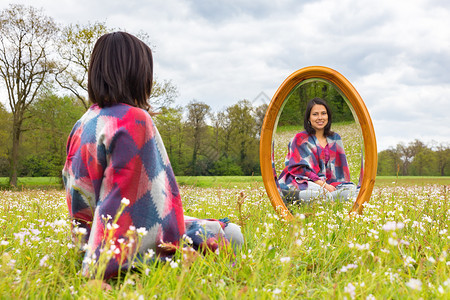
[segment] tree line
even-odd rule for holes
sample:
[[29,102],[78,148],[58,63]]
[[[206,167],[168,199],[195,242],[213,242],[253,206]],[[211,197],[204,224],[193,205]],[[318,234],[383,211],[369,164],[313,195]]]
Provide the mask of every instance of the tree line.
[[[61,26],[39,9],[18,4],[12,4],[0,13],[0,79],[2,90],[6,91],[7,98],[0,101],[0,176],[9,176],[9,184],[16,187],[18,176],[59,176],[65,160],[65,146],[68,135],[73,125],[90,106],[87,96],[87,77],[90,55],[96,41],[102,35],[117,29],[109,28],[103,23],[99,22]],[[173,106],[178,91],[170,80],[159,80],[155,76],[150,102],[153,108],[157,113],[154,118],[167,148],[168,153],[177,175],[242,175],[259,174],[258,136],[265,110],[265,106],[253,107],[249,101],[243,100],[215,114],[207,104],[194,100],[185,108]],[[149,44],[148,36],[140,31],[137,36]]]
[[421,141],[416,139],[416,140],[408,144],[400,143],[396,146],[382,151],[378,153],[378,164],[377,175],[388,176],[388,175],[413,176],[450,176],[450,145],[443,143],[433,143],[431,147]]
[[[194,100],[185,107],[161,106],[156,115],[152,117],[162,137],[173,168],[176,175],[212,175],[216,176],[229,175],[245,175],[260,174],[259,165],[259,141],[258,137],[267,105],[253,107],[249,101],[243,100],[218,112],[213,112],[207,104]],[[20,151],[18,155],[18,176],[29,176],[34,177],[49,176],[56,177],[60,176],[66,157],[66,144],[67,138],[74,124],[87,109],[73,95],[67,96],[58,96],[49,90],[40,94],[30,106],[24,116],[23,129]],[[11,150],[11,122],[13,115],[0,104],[0,136],[4,142],[0,147],[0,176],[9,176],[11,168],[8,154]]]
[[278,125],[279,126],[293,125],[303,127],[304,115],[308,100],[318,97],[324,99],[328,104],[333,114],[333,122],[339,122],[354,121],[353,114],[344,98],[337,89],[331,83],[318,79],[309,79],[311,80],[306,80],[298,85],[288,96],[285,102],[283,111],[280,115]]

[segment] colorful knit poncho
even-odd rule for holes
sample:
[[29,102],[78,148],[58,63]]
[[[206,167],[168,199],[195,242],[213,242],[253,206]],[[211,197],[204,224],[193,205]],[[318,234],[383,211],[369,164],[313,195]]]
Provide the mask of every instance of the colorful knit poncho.
[[[66,189],[66,197],[70,215],[79,228],[74,230],[74,238],[84,233],[85,257],[83,264],[83,275],[92,276],[92,271],[101,254],[108,251],[112,257],[108,259],[104,278],[115,276],[121,268],[129,268],[131,258],[137,253],[138,257],[150,249],[161,257],[172,255],[184,233],[190,234],[197,248],[207,243],[214,248],[226,223],[215,220],[203,221],[193,218],[185,218],[177,184],[165,148],[158,132],[149,114],[144,110],[124,104],[119,104],[103,108],[93,105],[74,126],[67,143],[67,158],[63,171],[63,177]],[[208,232],[207,224],[222,227],[212,235]],[[119,209],[126,205],[115,225],[113,222]],[[145,234],[141,239],[137,238],[140,232]],[[173,247],[160,247],[164,245],[173,245]]]
[[289,144],[289,148],[285,163],[285,167],[279,177],[278,181],[280,188],[285,190],[294,189],[303,190],[307,189],[307,181],[313,181],[322,180],[335,187],[342,183],[346,183],[350,182],[349,169],[342,141],[339,135],[336,133],[327,138],[329,158],[326,164],[326,153],[325,149],[321,147],[315,135],[310,135],[305,131],[297,134]]

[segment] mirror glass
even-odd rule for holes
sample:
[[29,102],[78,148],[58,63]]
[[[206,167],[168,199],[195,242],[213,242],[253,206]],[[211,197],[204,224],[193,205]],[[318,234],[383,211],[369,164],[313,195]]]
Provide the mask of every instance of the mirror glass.
[[274,129],[273,138],[273,147],[272,151],[274,174],[277,178],[285,167],[285,161],[288,150],[288,145],[295,135],[304,130],[304,116],[307,104],[309,100],[317,97],[324,99],[328,104],[332,113],[333,120],[331,130],[338,133],[342,139],[347,160],[350,172],[350,179],[355,185],[359,186],[362,180],[360,177],[363,166],[363,158],[364,144],[360,125],[353,108],[350,104],[348,100],[336,86],[327,80],[319,78],[312,78],[303,81],[296,85],[288,95],[284,101],[278,114]]
[[[285,162],[289,144],[297,133],[304,131],[303,119],[308,101],[316,97],[324,99],[328,104],[333,115],[331,130],[340,135],[348,164],[350,179],[359,189],[352,193],[353,206],[350,212],[362,213],[364,203],[369,201],[375,181],[377,165],[377,149],[374,128],[368,111],[362,99],[356,90],[346,78],[335,70],[321,66],[311,66],[299,70],[291,74],[280,86],[272,98],[265,116],[261,132],[260,149],[260,163],[263,180],[269,198],[275,210],[283,217],[291,220],[293,216],[287,206],[295,199],[283,197],[286,191],[290,194],[292,188],[296,191],[303,190],[288,186],[282,193],[278,184],[278,178],[285,167]],[[317,150],[318,141],[315,136],[307,147],[314,147],[304,149],[305,153],[310,153]],[[329,147],[337,145],[333,140],[327,139]],[[342,175],[348,172],[342,168],[338,171]],[[330,159],[337,148],[333,148],[333,154],[330,149]],[[356,189],[351,183],[347,188]],[[306,181],[300,180],[300,184],[306,184]],[[292,151],[299,151],[293,146]],[[328,151],[319,150],[323,154]]]

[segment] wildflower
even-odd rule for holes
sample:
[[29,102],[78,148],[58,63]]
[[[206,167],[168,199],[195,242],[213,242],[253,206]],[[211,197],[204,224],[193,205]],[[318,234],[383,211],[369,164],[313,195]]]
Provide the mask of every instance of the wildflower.
[[283,263],[288,262],[292,259],[289,257],[283,257],[281,259],[280,257],[280,261]]
[[141,227],[136,230],[139,235],[141,236],[145,236],[148,232],[145,227]]
[[125,205],[126,206],[128,206],[130,204],[130,200],[126,198],[123,198],[121,201],[121,203]]
[[135,285],[135,283],[132,279],[128,279],[125,283],[131,285]]
[[376,300],[375,296],[374,296],[371,294],[369,294],[366,298],[366,300]]
[[33,233],[34,235],[38,235],[42,232],[40,230],[36,229],[32,229],[30,230],[32,234]]
[[412,278],[406,283],[406,287],[407,286],[412,289],[417,290],[419,290],[419,292],[422,288],[422,283],[421,281],[417,279]]
[[355,269],[359,266],[356,264],[350,264],[346,266],[344,266],[337,272],[340,273],[344,273],[351,269]]
[[183,238],[186,242],[187,244],[191,245],[193,244],[193,240],[188,236],[185,234],[184,233]]
[[431,219],[432,218],[426,215],[425,216],[424,214],[423,219],[429,222],[430,223],[432,223],[434,221]]
[[87,233],[87,232],[86,228],[82,227],[75,227],[73,230],[76,235],[80,234],[81,235],[86,235]]
[[382,229],[386,231],[395,231],[395,230],[404,228],[404,226],[405,226],[403,222],[399,222],[397,223],[394,221],[388,221],[387,223],[382,226]]
[[433,264],[437,262],[436,261],[433,257],[429,257],[428,260],[430,262]]
[[351,283],[349,283],[344,289],[344,293],[348,293],[352,299],[354,299],[356,294],[355,290],[356,290],[355,286]]
[[9,244],[9,242],[7,241],[2,241],[4,240],[0,241],[0,245],[3,246],[5,246]]
[[39,265],[42,267],[47,265],[46,262],[48,260],[49,256],[47,255],[46,255],[40,260]]
[[390,245],[395,246],[396,246],[398,245],[398,241],[390,237],[388,241]]
[[356,243],[356,245],[355,245],[358,250],[368,250],[370,247],[369,243],[364,244],[360,245],[361,244]]
[[224,287],[226,284],[224,280],[225,279],[220,279],[218,283],[215,285],[219,287]]
[[444,290],[442,286],[440,285],[439,284],[438,290],[440,294],[444,294]]
[[273,290],[273,294],[277,295],[281,293],[283,291],[281,289],[277,288]]
[[153,249],[148,249],[145,255],[147,259],[148,258],[152,258],[154,256],[155,252]]
[[443,283],[445,287],[446,286],[449,286],[450,284],[450,278],[448,279]]
[[412,263],[416,263],[416,261],[411,257],[407,256],[403,256],[404,264],[406,266],[413,267]]
[[174,261],[171,261],[170,264],[171,268],[177,268],[178,267],[178,263]]
[[400,239],[399,243],[407,246],[411,244],[409,242],[402,239]]

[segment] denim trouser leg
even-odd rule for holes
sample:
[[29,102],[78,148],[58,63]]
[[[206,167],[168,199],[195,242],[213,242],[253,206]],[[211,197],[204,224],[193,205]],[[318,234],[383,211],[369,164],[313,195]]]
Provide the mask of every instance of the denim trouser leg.
[[323,188],[319,185],[313,182],[308,182],[308,188],[305,190],[282,190],[283,199],[287,202],[291,203],[295,201],[299,201],[301,203],[309,203],[315,200],[324,200],[328,201],[337,200],[346,201],[356,196],[359,191],[354,184],[346,184],[337,187],[336,191],[329,192]]

